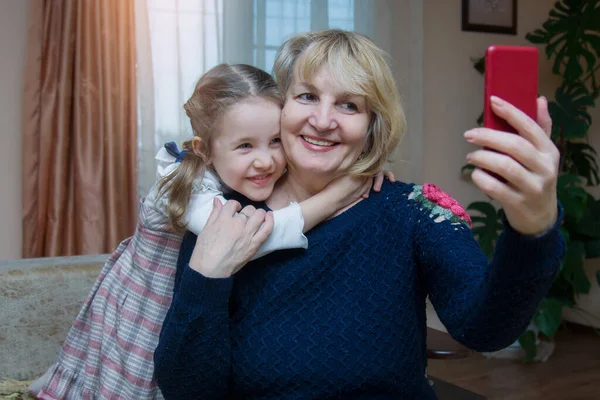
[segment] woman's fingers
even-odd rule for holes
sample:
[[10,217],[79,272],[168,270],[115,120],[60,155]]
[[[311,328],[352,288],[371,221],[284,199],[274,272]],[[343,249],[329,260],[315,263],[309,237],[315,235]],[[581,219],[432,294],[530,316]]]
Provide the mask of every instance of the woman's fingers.
[[552,120],[548,108],[548,103],[546,98],[543,96],[537,99],[537,121],[540,126],[544,131],[549,138],[552,132]]
[[222,212],[223,214],[229,216],[233,217],[241,208],[241,204],[238,202],[234,200],[229,200],[223,205]]
[[216,197],[213,200],[213,209],[207,221],[206,225],[209,225],[215,221],[218,217],[222,208],[223,208],[223,205],[220,200]]
[[263,229],[262,225],[266,221],[265,210],[257,210],[252,206],[247,206],[240,211],[241,205],[235,201],[229,201],[222,205],[214,203],[213,213],[210,217],[210,221],[200,233],[189,263],[190,267],[208,277],[217,278],[230,276],[243,267],[253,257],[260,246],[267,239],[273,228],[273,216]]
[[[509,155],[529,170],[539,170],[542,166],[543,161],[537,149],[528,141],[520,136],[511,133],[501,132],[485,128],[476,128],[466,132],[464,136],[468,142],[479,146],[488,148]],[[466,156],[468,160],[473,152]],[[474,165],[484,167],[475,163]]]
[[482,192],[503,204],[516,204],[520,201],[522,196],[515,190],[480,168],[476,168],[471,174],[471,178],[473,182]]
[[[477,128],[465,133],[466,140],[473,144],[491,149],[505,154],[511,157],[519,163],[527,170],[545,180],[555,180],[557,172],[560,155],[556,147],[550,138],[552,127],[552,122],[548,113],[547,101],[543,98],[539,98],[537,102],[538,123],[537,123],[512,105],[498,98],[493,96],[492,104],[496,113],[507,120],[520,133],[517,135],[485,128]],[[497,157],[492,157],[492,153],[480,153],[476,156],[470,154],[466,160],[472,159],[474,165],[498,173],[503,176],[509,175],[522,174],[514,164],[509,164],[507,160],[502,161]],[[491,166],[499,161],[503,164],[501,172]],[[523,189],[526,191],[537,190],[539,185],[535,185],[531,190]],[[516,186],[523,186],[516,181],[510,181]],[[505,170],[510,167],[510,171]]]
[[274,225],[273,213],[270,211],[265,214],[264,221],[260,226],[254,236],[253,241],[257,248],[264,243],[272,232]]
[[246,223],[247,223],[254,213],[255,213],[256,209],[253,205],[248,205],[236,214],[236,218],[241,219]]
[[508,155],[488,150],[475,150],[467,156],[467,161],[471,164],[483,169],[493,172],[506,179],[509,184],[520,191],[529,192],[531,186],[535,184],[535,179],[532,173],[526,169],[518,162]]
[[530,142],[538,151],[546,152],[550,151],[554,145],[543,128],[523,112],[509,103],[493,95],[491,98],[492,109],[496,115],[504,119],[514,128],[515,128],[522,137]]
[[248,215],[246,223],[243,233],[250,241],[254,235],[255,235],[261,225],[264,221],[266,212],[262,209],[256,209],[252,206],[247,206],[239,213],[241,214],[243,213]]

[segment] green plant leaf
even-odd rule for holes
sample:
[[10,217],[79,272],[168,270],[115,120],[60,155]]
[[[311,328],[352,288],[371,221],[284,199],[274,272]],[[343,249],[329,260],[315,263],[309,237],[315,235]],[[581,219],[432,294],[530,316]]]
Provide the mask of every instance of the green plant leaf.
[[564,77],[569,81],[573,82],[579,79],[583,74],[584,69],[582,67],[578,59],[576,58],[570,58],[567,63],[567,66],[564,72]]
[[524,363],[532,363],[537,353],[536,344],[536,334],[531,330],[527,330],[518,339],[519,343],[525,352],[525,356]]
[[503,227],[501,222],[498,217],[498,212],[492,203],[488,202],[472,202],[466,209],[470,211],[474,211],[479,214],[471,216],[473,224],[472,232],[479,244],[484,254],[490,259],[492,258],[496,241]]
[[461,167],[461,174],[469,174],[476,168],[474,165],[470,164],[466,164]]
[[[555,7],[550,11],[549,18],[543,25],[542,29],[537,29],[532,33],[526,35],[527,40],[536,44],[546,44],[546,54],[549,59],[554,56],[553,73],[560,75],[570,82],[580,78],[584,70],[591,71],[593,67],[590,56],[593,51],[598,55],[596,39],[587,36],[598,37],[599,2],[582,0],[563,0],[555,3]],[[583,62],[587,63],[584,68]]]
[[570,242],[570,232],[566,229],[564,225],[560,227],[560,229],[561,233],[566,243],[567,247]]
[[600,204],[595,200],[591,194],[587,193],[587,198],[583,207],[583,212],[581,218],[578,220],[569,217],[565,218],[564,226],[566,226],[570,232],[574,234],[576,238],[585,242],[596,240],[600,239]]
[[594,105],[594,97],[590,92],[582,83],[576,82],[569,84],[565,81],[555,92],[555,101],[551,101],[548,105],[548,109],[553,119],[552,138],[557,141],[565,139],[569,140],[576,139],[580,139],[586,136],[591,122],[591,117],[587,110]]
[[595,149],[587,143],[573,142],[567,142],[562,155],[563,157],[563,170],[568,173],[574,175],[579,175],[587,179],[586,186],[594,186],[600,184],[599,169],[596,159],[597,153]]
[[494,205],[489,202],[486,202],[480,201],[478,202],[474,202],[469,205],[467,209],[472,210],[478,212],[487,216],[492,215],[496,215],[497,211]]
[[567,249],[565,257],[562,264],[562,269],[561,271],[564,277],[573,287],[574,292],[577,294],[588,294],[591,287],[590,282],[584,269],[585,247],[582,241],[575,240],[571,240]]
[[532,43],[537,44],[542,44],[546,43],[546,41],[547,35],[545,31],[540,29],[536,29],[533,33],[527,33],[526,35],[526,39]]
[[550,338],[553,338],[560,325],[562,318],[563,302],[556,298],[550,297],[545,297],[540,303],[534,317],[534,323],[539,328],[542,333]]
[[485,56],[481,56],[483,57],[476,58],[472,58],[471,60],[473,63],[473,65],[474,69],[482,75],[484,75],[485,71]]
[[575,221],[579,221],[583,214],[588,195],[586,191],[581,186],[582,180],[579,176],[571,174],[563,174],[558,177],[557,188],[557,195],[559,200],[563,205],[565,216],[574,219]]
[[584,242],[585,252],[585,258],[588,259],[596,258],[600,257],[600,240],[596,239],[594,240],[589,240]]
[[553,282],[552,286],[547,295],[547,297],[552,297],[557,299],[562,302],[565,306],[570,307],[574,307],[576,303],[576,295],[572,285],[564,276],[562,268]]
[[[583,34],[585,39],[590,45],[594,50],[597,56],[600,57],[600,36],[594,35],[587,35]],[[600,27],[596,29],[598,30],[596,31],[600,31]]]

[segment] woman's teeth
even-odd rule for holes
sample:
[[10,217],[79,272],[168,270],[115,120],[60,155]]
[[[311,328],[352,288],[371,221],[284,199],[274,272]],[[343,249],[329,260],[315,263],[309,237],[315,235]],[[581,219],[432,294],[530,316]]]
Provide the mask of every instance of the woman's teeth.
[[304,136],[301,137],[307,142],[315,145],[322,146],[328,146],[326,147],[332,146],[336,144],[335,142],[325,141],[318,140]]

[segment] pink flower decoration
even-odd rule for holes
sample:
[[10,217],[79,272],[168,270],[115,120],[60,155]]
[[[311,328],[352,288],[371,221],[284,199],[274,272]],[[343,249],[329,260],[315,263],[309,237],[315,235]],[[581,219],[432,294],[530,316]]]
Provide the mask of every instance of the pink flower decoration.
[[436,186],[433,184],[427,183],[422,186],[422,193],[427,199],[443,208],[450,210],[453,214],[463,219],[468,222],[469,226],[472,226],[472,222],[469,215],[459,203],[448,194],[442,191]]

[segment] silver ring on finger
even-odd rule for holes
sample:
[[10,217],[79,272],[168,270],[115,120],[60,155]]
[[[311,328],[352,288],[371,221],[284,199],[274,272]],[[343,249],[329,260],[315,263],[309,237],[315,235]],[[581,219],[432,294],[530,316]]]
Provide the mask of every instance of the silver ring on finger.
[[245,213],[242,211],[241,211],[237,214],[242,215],[248,219],[249,219],[249,216]]

